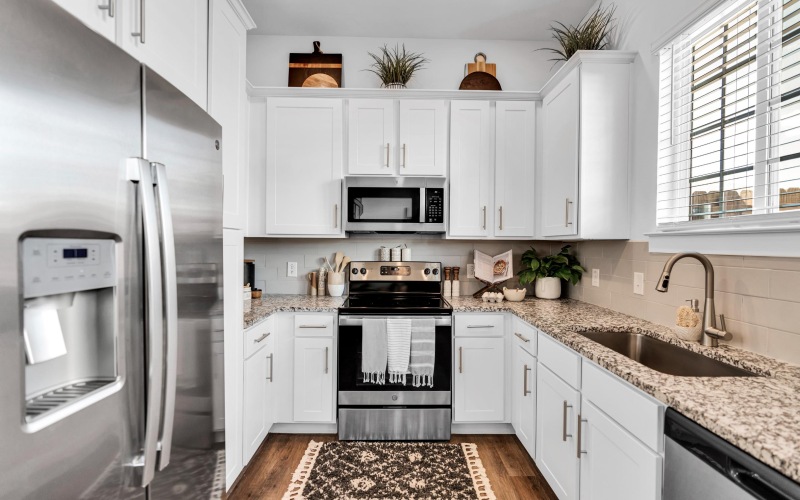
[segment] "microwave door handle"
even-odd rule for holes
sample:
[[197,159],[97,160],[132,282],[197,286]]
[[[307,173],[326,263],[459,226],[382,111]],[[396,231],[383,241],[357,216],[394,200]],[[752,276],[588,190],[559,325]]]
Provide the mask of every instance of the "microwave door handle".
[[157,214],[151,169],[151,165],[148,161],[134,157],[127,162],[127,178],[137,183],[141,207],[144,235],[144,257],[145,271],[144,275],[146,306],[146,332],[148,348],[147,387],[147,407],[145,421],[145,435],[142,455],[134,461],[142,467],[141,483],[142,487],[148,486],[154,477],[158,446],[159,427],[161,422],[161,396],[163,388],[163,329],[162,276]]
[[154,163],[155,184],[162,232],[161,245],[163,264],[163,282],[165,303],[166,325],[166,375],[164,396],[163,425],[159,442],[159,470],[163,470],[170,462],[176,397],[178,330],[177,268],[173,224],[170,199],[165,165],[158,163]]
[[420,188],[420,208],[419,219],[417,222],[421,223],[425,223],[427,219],[426,214],[426,188]]

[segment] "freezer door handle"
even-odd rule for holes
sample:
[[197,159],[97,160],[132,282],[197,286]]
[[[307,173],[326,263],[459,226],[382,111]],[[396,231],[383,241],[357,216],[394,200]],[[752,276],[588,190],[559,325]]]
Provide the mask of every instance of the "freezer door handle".
[[147,384],[147,396],[144,445],[141,458],[133,461],[142,465],[141,486],[146,486],[153,480],[155,473],[162,402],[164,357],[163,348],[164,339],[163,328],[162,275],[158,217],[155,203],[154,184],[150,163],[144,159],[134,158],[128,160],[127,167],[128,179],[137,183],[142,214],[144,234],[144,248],[146,312],[146,332],[148,349]]
[[166,373],[163,414],[163,423],[159,440],[159,470],[163,470],[168,465],[170,461],[176,397],[178,332],[177,268],[173,225],[169,192],[165,165],[158,163],[153,163],[153,172],[160,217],[161,233],[161,251],[163,266],[163,291],[165,302],[164,310],[166,329]]

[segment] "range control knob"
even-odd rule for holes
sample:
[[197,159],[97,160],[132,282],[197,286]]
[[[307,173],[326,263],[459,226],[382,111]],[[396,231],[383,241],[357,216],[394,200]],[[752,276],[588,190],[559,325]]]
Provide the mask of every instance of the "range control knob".
[[424,274],[426,275],[430,275],[431,274],[431,270],[429,268],[425,268],[424,270]]
[[367,272],[366,268],[361,267],[363,268],[360,269],[360,273],[363,275],[365,275]]
[[357,268],[353,268],[351,272],[355,275],[358,274],[359,270]]
[[433,275],[438,275],[439,273],[439,272],[438,268],[434,268],[432,271]]

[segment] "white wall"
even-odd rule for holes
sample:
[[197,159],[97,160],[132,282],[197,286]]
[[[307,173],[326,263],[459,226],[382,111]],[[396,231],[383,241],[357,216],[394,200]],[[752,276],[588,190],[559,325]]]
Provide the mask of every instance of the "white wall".
[[539,90],[556,69],[549,52],[536,50],[543,47],[552,47],[553,43],[541,42],[491,40],[411,39],[343,37],[285,36],[249,35],[247,47],[247,78],[255,86],[287,87],[289,52],[312,52],[312,41],[320,40],[323,53],[343,53],[343,86],[349,88],[378,88],[381,81],[373,74],[363,70],[369,67],[371,60],[367,52],[377,53],[385,43],[391,47],[404,44],[408,51],[423,53],[431,62],[408,84],[411,89],[457,89],[464,76],[465,64],[472,61],[477,52],[486,53],[489,62],[497,64],[497,77],[504,90],[528,91]]

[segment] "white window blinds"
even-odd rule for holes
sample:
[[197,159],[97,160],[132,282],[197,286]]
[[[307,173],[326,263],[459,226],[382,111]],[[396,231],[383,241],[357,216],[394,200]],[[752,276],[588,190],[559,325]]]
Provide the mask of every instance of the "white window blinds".
[[800,0],[753,0],[746,2],[727,2],[723,9],[703,20],[660,52],[659,145],[657,221],[659,225],[680,225],[707,219],[724,219],[749,215],[768,215],[800,209]]

